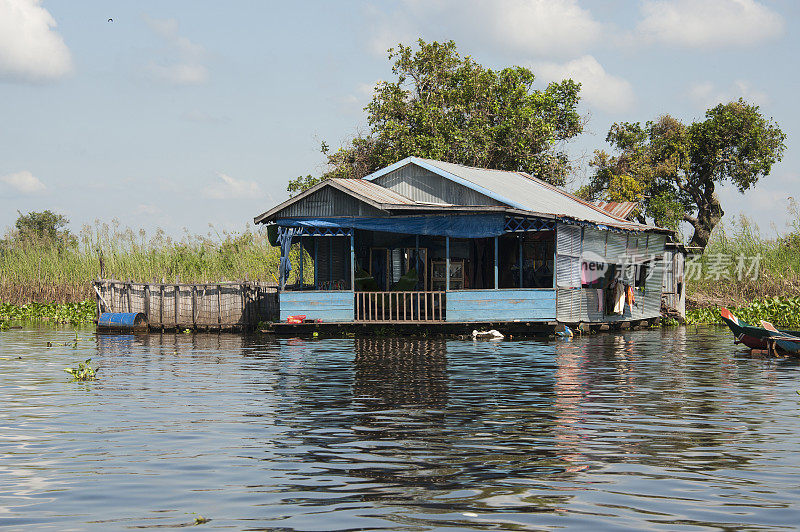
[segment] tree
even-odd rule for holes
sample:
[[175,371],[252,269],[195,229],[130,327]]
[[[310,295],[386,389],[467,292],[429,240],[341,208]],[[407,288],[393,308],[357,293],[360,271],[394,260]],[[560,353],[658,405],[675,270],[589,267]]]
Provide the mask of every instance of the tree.
[[773,165],[781,160],[785,147],[785,135],[776,123],[763,117],[758,108],[741,100],[720,104],[705,113],[705,119],[687,126],[668,115],[642,125],[638,123],[615,123],[610,129],[606,139],[618,153],[613,157],[602,151],[596,151],[591,165],[596,169],[588,184],[578,192],[588,199],[605,199],[611,201],[640,201],[639,220],[648,218],[658,225],[675,228],[682,222],[687,222],[694,228],[690,245],[704,249],[710,239],[711,233],[724,214],[715,187],[725,181],[733,183],[742,194],[758,182],[760,178],[769,175]]
[[[388,57],[395,62],[392,71],[397,78],[393,81],[381,81],[376,85],[372,99],[365,109],[370,130],[368,135],[358,135],[347,145],[331,153],[322,145],[328,160],[328,169],[321,177],[361,177],[408,156],[415,156],[488,168],[528,172],[557,185],[563,185],[571,167],[562,146],[565,142],[582,132],[584,123],[577,111],[580,84],[568,79],[551,83],[543,90],[533,90],[534,74],[527,68],[515,66],[496,71],[478,64],[469,57],[459,56],[454,41],[427,43],[420,38],[417,51],[401,44],[389,50]],[[296,192],[317,180],[307,175],[291,182],[290,191]]]
[[69,222],[67,218],[60,214],[56,214],[49,210],[39,212],[31,212],[24,214],[18,211],[18,218],[15,224],[14,240],[23,243],[56,244],[54,243],[69,244],[75,239],[66,228]]

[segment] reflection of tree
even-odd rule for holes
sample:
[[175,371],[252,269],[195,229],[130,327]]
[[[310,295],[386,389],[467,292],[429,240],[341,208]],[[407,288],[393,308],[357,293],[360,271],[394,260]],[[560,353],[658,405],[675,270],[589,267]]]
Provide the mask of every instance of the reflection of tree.
[[[581,443],[581,454],[596,462],[626,462],[658,467],[678,467],[688,470],[711,470],[740,467],[752,460],[746,452],[731,452],[731,444],[746,434],[741,427],[742,417],[749,417],[743,412],[732,412],[727,397],[734,393],[753,396],[751,400],[758,401],[755,390],[743,384],[737,375],[738,370],[730,354],[708,355],[719,351],[719,336],[700,333],[688,339],[684,328],[660,332],[638,331],[580,339],[560,350],[556,405],[563,411],[560,419],[570,419],[570,436],[560,438]],[[747,425],[760,425],[759,419],[747,419]],[[710,452],[709,449],[727,449],[727,452]]]
[[353,394],[356,401],[365,398],[378,399],[388,406],[410,405],[443,406],[447,404],[447,373],[446,344],[444,340],[411,339],[397,338],[361,338],[355,340],[355,380]]

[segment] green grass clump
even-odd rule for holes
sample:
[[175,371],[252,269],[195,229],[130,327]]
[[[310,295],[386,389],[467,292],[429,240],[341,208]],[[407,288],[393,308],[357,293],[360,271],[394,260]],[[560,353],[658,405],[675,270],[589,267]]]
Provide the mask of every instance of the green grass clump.
[[[772,297],[754,301],[748,305],[731,308],[728,309],[740,319],[752,325],[759,326],[761,320],[769,321],[778,327],[787,328],[800,328],[800,297]],[[697,309],[688,311],[686,317],[687,323],[695,324],[704,323],[723,323],[719,313],[719,307],[713,307]]]
[[22,305],[16,305],[0,301],[0,322],[17,321],[21,322],[40,321],[50,321],[55,323],[76,325],[92,322],[96,317],[96,304],[92,300],[79,303],[67,303],[63,304],[49,303],[29,303]]

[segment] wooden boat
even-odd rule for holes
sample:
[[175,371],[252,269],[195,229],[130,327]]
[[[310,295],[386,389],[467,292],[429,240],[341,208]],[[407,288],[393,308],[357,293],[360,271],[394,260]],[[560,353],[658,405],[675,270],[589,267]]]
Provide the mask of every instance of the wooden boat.
[[774,351],[776,347],[790,354],[800,354],[800,334],[795,333],[791,334],[784,331],[779,331],[772,323],[762,320],[761,323],[765,330],[769,332],[769,337],[765,339],[769,346]]
[[[721,308],[720,313],[723,320],[731,330],[735,338],[735,343],[742,343],[751,349],[768,350],[771,342],[779,347],[789,352],[796,353],[798,352],[783,348],[778,342],[782,342],[791,348],[795,347],[792,339],[795,338],[800,342],[800,332],[796,331],[789,331],[777,330],[771,331],[766,328],[753,326],[740,320],[726,308]],[[795,348],[800,350],[800,344]],[[773,340],[773,336],[778,336]]]

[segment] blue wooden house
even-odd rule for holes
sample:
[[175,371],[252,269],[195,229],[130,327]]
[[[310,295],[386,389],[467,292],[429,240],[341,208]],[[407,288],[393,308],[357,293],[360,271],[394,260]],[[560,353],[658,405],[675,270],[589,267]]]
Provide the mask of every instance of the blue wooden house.
[[327,323],[492,323],[505,322],[589,324],[659,318],[664,278],[663,256],[671,230],[635,223],[523,172],[491,170],[413,157],[409,157],[361,179],[329,179],[254,218],[256,223],[272,225],[281,248],[279,301],[281,322],[295,315]]

